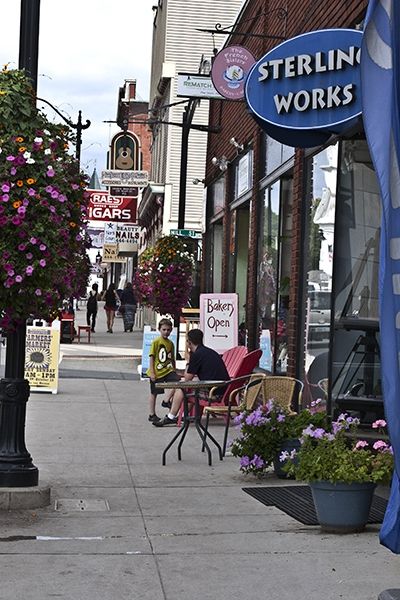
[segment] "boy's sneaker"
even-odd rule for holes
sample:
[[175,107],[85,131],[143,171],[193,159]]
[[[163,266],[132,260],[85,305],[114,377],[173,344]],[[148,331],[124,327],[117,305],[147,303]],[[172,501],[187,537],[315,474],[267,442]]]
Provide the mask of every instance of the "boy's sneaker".
[[149,415],[148,420],[148,421],[153,423],[154,424],[155,424],[161,420],[156,414],[152,414],[154,415]]
[[176,417],[172,419],[167,416],[169,415],[166,415],[161,421],[160,419],[157,421],[152,423],[157,427],[161,427],[171,425],[176,425],[178,420],[178,418]]
[[170,409],[172,405],[172,404],[171,400],[167,401],[163,400],[161,404],[162,407],[164,408],[168,408]]

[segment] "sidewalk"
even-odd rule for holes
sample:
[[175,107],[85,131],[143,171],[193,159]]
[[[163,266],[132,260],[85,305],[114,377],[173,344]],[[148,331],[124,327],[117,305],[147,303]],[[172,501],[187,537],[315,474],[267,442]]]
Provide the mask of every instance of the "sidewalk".
[[[236,458],[226,457],[221,463],[213,451],[213,467],[208,467],[206,455],[201,453],[197,433],[191,429],[182,447],[182,462],[177,461],[176,448],[169,450],[166,467],[161,466],[161,452],[176,431],[175,427],[155,428],[147,420],[148,384],[137,379],[136,365],[140,360],[141,332],[123,333],[122,319],[116,319],[114,334],[106,334],[104,310],[99,308],[99,321],[91,343],[64,344],[58,395],[32,393],[27,408],[26,443],[40,474],[40,482],[51,486],[52,502],[48,508],[32,511],[0,512],[0,538],[1,600],[43,600],[50,597],[72,600],[285,600],[296,598],[311,600],[375,600],[383,589],[400,587],[399,558],[379,545],[377,525],[370,525],[365,533],[345,536],[322,535],[317,527],[304,526],[274,507],[266,507],[242,491],[242,487],[283,484],[272,476],[261,481],[241,475]],[[212,423],[212,433],[222,440],[223,424]],[[85,309],[77,312],[76,324],[85,324]]]

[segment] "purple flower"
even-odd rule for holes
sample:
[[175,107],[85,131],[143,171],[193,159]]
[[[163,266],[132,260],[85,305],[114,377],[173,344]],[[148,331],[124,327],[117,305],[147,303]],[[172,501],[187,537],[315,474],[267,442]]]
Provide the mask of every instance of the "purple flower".
[[17,171],[17,170],[13,165],[10,170],[10,174],[13,176],[16,175]]
[[33,237],[31,237],[30,240],[29,240],[32,245],[33,245],[37,244],[37,240],[38,242],[37,238]]
[[250,462],[251,465],[258,469],[262,468],[265,466],[265,462],[261,457],[256,454]]
[[9,195],[7,194],[3,194],[2,197],[2,201],[4,202],[8,202],[9,200]]
[[33,188],[29,188],[27,193],[28,193],[29,196],[33,196],[37,193],[36,192]]
[[46,248],[47,248],[45,244],[40,244],[39,248],[42,252],[46,250]]
[[45,267],[46,265],[46,261],[45,259],[41,259],[39,262],[39,264],[41,267]]
[[55,176],[55,173],[52,167],[50,166],[48,166],[46,175],[51,178]]
[[21,220],[19,216],[18,215],[14,215],[11,220],[12,223],[17,226],[21,224]]
[[24,216],[26,213],[26,208],[24,206],[20,206],[17,210],[17,211],[20,216]]
[[33,266],[29,265],[30,266],[27,266],[25,271],[28,276],[32,275],[32,274],[34,270]]
[[42,294],[42,293],[41,289],[37,288],[35,291],[35,295],[37,296],[41,296]]
[[16,159],[15,158],[13,155],[10,155],[6,157],[6,160],[12,162]]
[[33,254],[31,252],[27,252],[29,253],[26,253],[26,257],[29,261],[30,260],[33,258]]
[[325,431],[323,428],[317,428],[314,430],[313,437],[317,439],[321,439],[324,438],[326,432]]
[[1,190],[5,193],[10,191],[10,185],[8,183],[5,183],[1,186]]
[[23,278],[21,275],[17,275],[15,278],[15,281],[18,283],[22,282]]
[[240,467],[248,467],[250,464],[250,458],[247,456],[242,456],[240,460]]

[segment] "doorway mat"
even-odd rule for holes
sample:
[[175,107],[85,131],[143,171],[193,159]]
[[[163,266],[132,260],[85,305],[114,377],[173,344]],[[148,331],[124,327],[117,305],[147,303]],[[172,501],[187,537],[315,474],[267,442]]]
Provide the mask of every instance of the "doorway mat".
[[[318,524],[311,489],[306,485],[296,485],[294,486],[258,487],[242,488],[243,491],[262,503],[267,506],[274,506],[296,520],[305,525],[313,526]],[[388,501],[374,494],[368,522],[372,524],[382,523]]]

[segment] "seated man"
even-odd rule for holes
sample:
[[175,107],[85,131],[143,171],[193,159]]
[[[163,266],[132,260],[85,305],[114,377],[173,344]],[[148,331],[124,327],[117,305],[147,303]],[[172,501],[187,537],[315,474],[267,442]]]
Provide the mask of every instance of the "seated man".
[[[187,341],[190,352],[190,359],[184,377],[184,381],[190,381],[195,378],[202,380],[214,381],[221,380],[225,381],[229,380],[229,375],[221,356],[214,350],[203,345],[203,332],[198,329],[191,329],[187,335]],[[163,419],[157,422],[153,422],[153,426],[162,427],[168,425],[175,425],[177,422],[177,416],[184,397],[184,393],[181,389],[177,389],[174,394],[170,411]],[[221,387],[218,391],[219,395],[223,393],[224,389]]]

